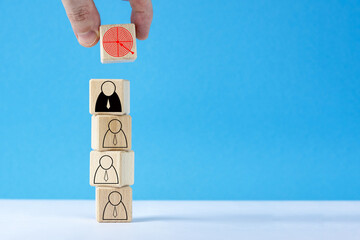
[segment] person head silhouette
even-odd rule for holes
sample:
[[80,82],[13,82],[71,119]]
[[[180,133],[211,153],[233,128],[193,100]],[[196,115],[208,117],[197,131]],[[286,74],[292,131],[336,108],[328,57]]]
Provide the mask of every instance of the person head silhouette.
[[122,125],[121,121],[117,120],[118,119],[114,119],[110,121],[108,125],[108,128],[111,133],[115,134],[119,133],[122,129]]
[[122,196],[119,192],[115,191],[114,191],[110,193],[108,197],[108,201],[111,205],[116,206],[118,206],[122,201]]
[[99,164],[101,168],[105,170],[109,170],[113,165],[113,160],[110,156],[106,155],[102,156],[99,160]]
[[116,90],[116,86],[113,82],[109,81],[104,81],[106,82],[102,83],[101,88],[101,92],[103,92],[106,96],[110,97],[109,96],[113,95]]

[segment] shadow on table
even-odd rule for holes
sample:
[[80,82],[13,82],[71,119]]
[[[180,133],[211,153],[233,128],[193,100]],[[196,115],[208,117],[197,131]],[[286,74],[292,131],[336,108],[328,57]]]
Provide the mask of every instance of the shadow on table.
[[316,214],[310,215],[294,215],[278,216],[261,214],[247,215],[246,214],[242,215],[241,214],[235,215],[212,216],[211,215],[198,217],[192,216],[169,216],[163,215],[144,217],[138,217],[133,219],[133,222],[143,222],[166,221],[173,221],[206,222],[228,222],[251,223],[277,223],[286,222],[290,223],[307,222],[311,223],[316,222],[347,222],[360,223],[360,215],[333,215],[329,216]]

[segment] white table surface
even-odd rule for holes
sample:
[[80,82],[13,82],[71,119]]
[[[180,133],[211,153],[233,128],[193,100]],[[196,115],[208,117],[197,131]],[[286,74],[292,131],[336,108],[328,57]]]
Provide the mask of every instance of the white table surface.
[[223,240],[232,239],[242,239],[246,240],[257,239],[283,239],[290,240],[303,239],[329,240],[333,239],[350,240],[360,240],[360,202],[304,202],[256,201],[252,202],[246,201],[133,201],[133,223],[97,223],[95,219],[95,202],[88,200],[0,200],[0,240],[16,239],[33,240],[47,239],[51,240],[58,239],[67,240],[71,239],[84,240],[140,239],[144,240],[153,239],[185,240],[190,239],[219,239]]

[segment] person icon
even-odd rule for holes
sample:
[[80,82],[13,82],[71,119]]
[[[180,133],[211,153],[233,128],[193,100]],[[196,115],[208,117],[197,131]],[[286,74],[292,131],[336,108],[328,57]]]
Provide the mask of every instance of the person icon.
[[94,184],[118,184],[119,182],[118,175],[116,170],[113,165],[113,159],[108,155],[103,155],[99,160],[99,165],[95,172],[94,177]]
[[122,125],[121,121],[117,119],[114,119],[110,121],[108,125],[108,129],[105,134],[103,141],[103,147],[106,148],[127,148],[128,146],[127,139],[123,130],[122,129]]
[[109,81],[106,81],[102,83],[101,87],[101,91],[97,99],[95,106],[95,112],[122,112],[122,108],[120,99],[116,92],[116,86],[113,82]]
[[103,220],[127,220],[128,218],[126,207],[122,201],[122,196],[119,192],[115,191],[112,191],[108,196],[108,201],[105,206],[104,208],[103,215]]

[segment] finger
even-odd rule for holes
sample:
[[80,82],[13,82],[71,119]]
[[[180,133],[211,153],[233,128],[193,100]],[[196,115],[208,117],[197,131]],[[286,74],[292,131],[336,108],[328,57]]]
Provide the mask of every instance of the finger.
[[151,24],[153,16],[153,9],[152,5],[151,0],[130,0],[130,4],[132,8],[131,21],[131,22],[135,24],[136,28],[136,35],[138,39],[143,40],[147,38],[149,34]]
[[99,39],[99,35],[100,17],[93,0],[62,0],[65,10],[72,26],[74,32],[80,44],[85,47],[92,47],[97,43]]

